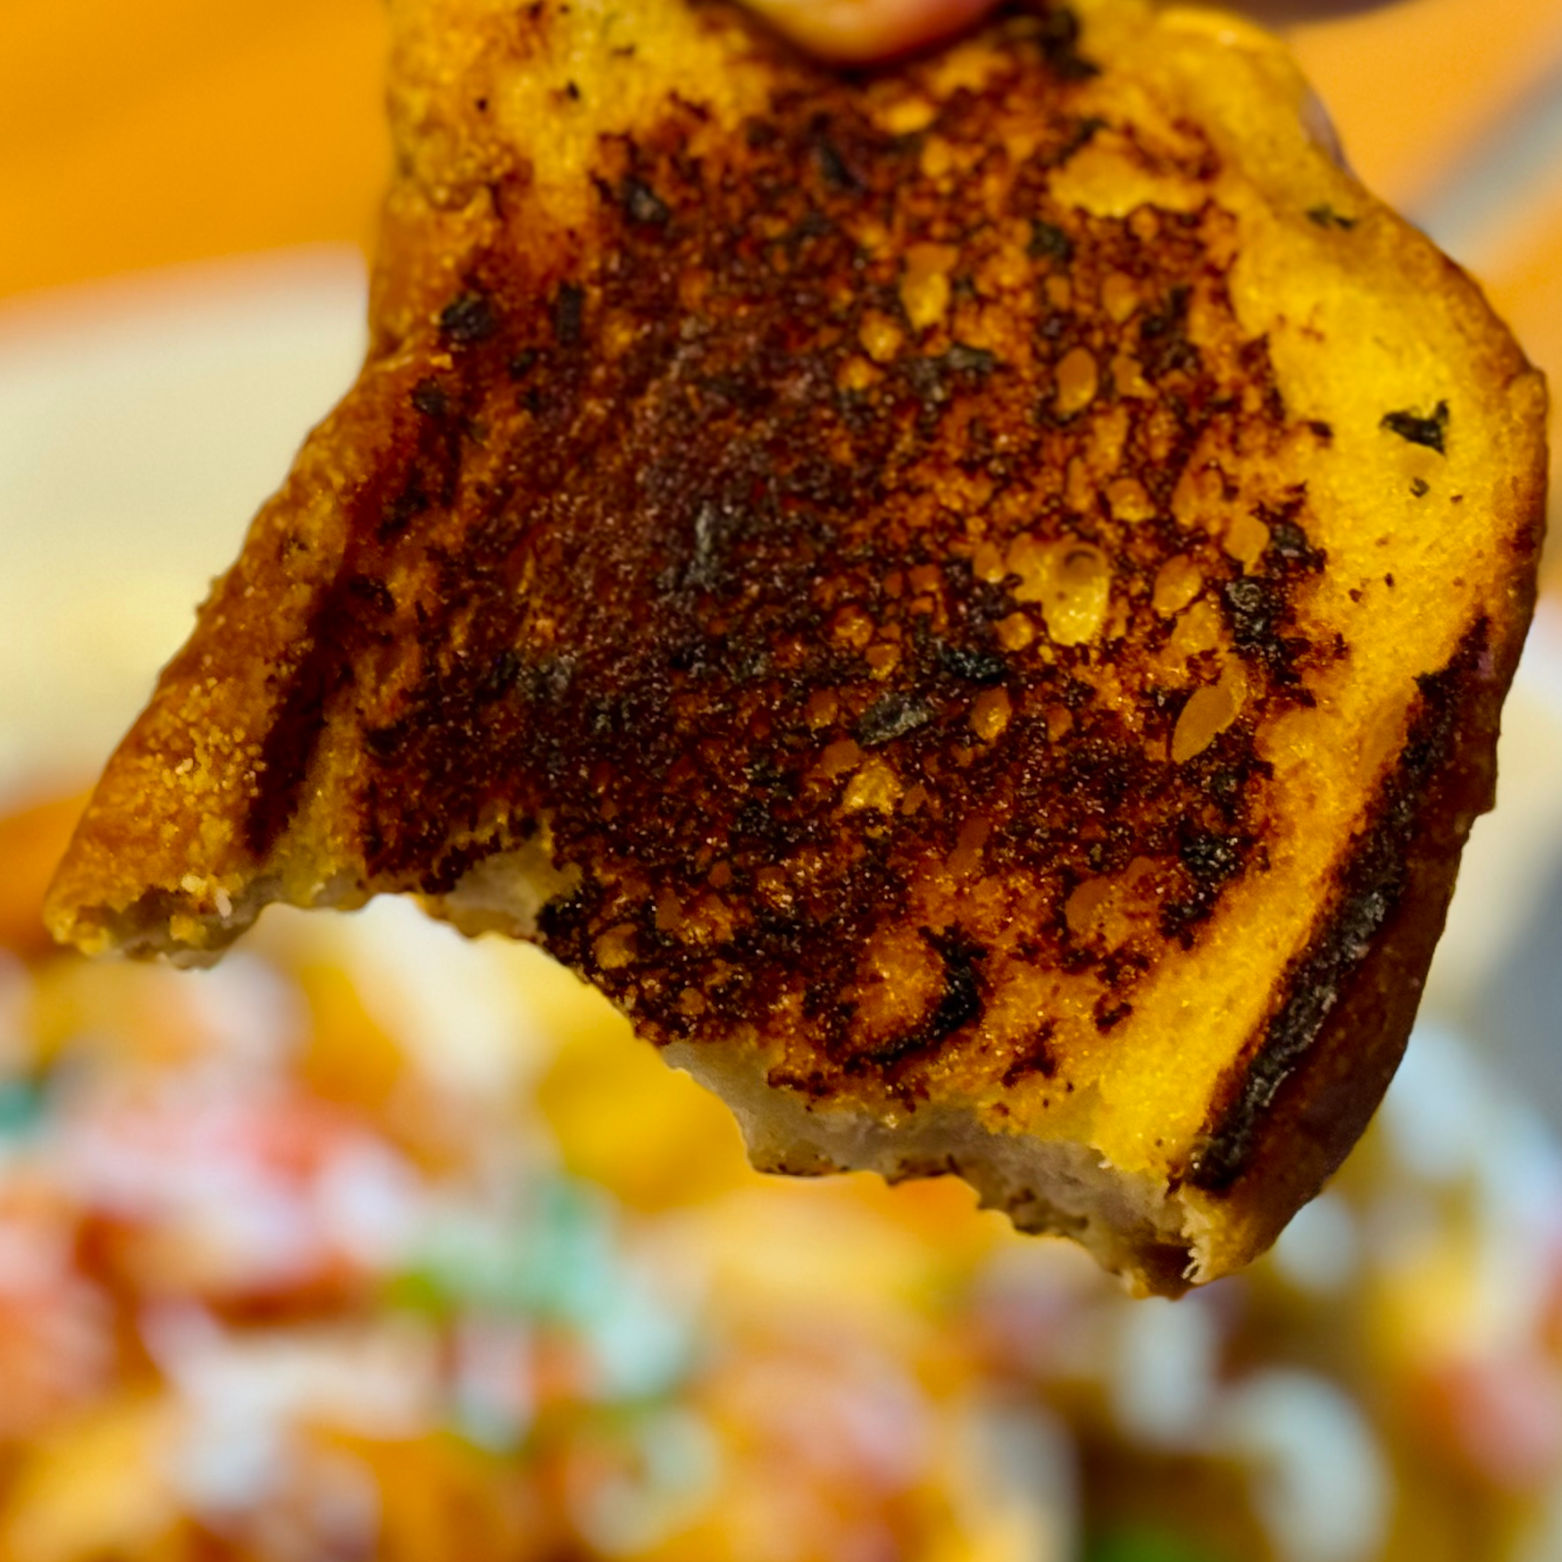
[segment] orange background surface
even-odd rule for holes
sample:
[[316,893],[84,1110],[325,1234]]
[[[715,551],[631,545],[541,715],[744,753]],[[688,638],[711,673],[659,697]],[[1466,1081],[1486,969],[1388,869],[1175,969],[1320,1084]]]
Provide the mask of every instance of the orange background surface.
[[0,11],[0,295],[195,259],[314,241],[367,241],[389,157],[381,110],[385,21],[380,0],[2,0]]

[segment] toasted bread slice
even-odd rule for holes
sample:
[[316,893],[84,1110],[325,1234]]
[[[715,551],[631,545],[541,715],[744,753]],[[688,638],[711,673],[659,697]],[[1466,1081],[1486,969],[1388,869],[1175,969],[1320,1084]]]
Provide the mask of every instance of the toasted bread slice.
[[1071,1233],[1142,1288],[1171,1292],[1229,1271],[1260,1251],[1347,1152],[1397,1065],[1471,820],[1491,802],[1497,717],[1530,611],[1544,500],[1544,387],[1467,277],[1343,172],[1310,120],[1306,88],[1273,40],[1236,20],[1118,0],[1016,9],[947,51],[850,78],[805,61],[724,3],[396,0],[392,106],[398,153],[372,298],[372,350],[359,382],[308,443],[108,769],[52,890],[51,928],[83,948],[209,962],[271,901],[354,907],[376,892],[412,892],[459,927],[536,939],[626,1009],[643,1036],[731,1101],[761,1168],[962,1175],[1025,1229]]

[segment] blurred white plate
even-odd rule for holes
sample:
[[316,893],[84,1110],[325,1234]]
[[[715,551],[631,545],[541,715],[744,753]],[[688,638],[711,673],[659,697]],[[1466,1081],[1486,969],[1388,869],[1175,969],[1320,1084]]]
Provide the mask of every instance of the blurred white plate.
[[148,694],[157,669],[182,642],[209,580],[231,560],[252,514],[280,480],[304,434],[351,382],[366,341],[364,266],[353,250],[314,249],[175,271],[18,301],[0,310],[0,796],[54,783],[79,784],[90,775]]

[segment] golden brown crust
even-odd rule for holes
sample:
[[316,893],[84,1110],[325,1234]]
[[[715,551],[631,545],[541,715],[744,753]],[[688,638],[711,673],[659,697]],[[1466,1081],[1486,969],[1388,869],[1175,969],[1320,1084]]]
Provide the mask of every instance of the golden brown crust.
[[843,77],[800,59],[722,4],[635,0],[607,14],[494,0],[399,0],[392,98],[401,172],[388,202],[364,375],[309,443],[105,776],[53,891],[52,926],[83,945],[209,959],[271,899],[349,905],[382,890],[414,891],[461,926],[534,936],[629,1010],[644,1037],[766,1088],[821,1165],[856,1132],[951,1118],[1000,1172],[960,1167],[1033,1227],[1075,1220],[1005,1159],[1023,1142],[1071,1147],[1132,1190],[1110,1258],[1173,1290],[1182,1253],[1205,1279],[1250,1257],[1316,1187],[1370,1113],[1400,1051],[1470,817],[1485,802],[1497,712],[1527,620],[1544,486],[1539,382],[1470,283],[1308,143],[1290,66],[1263,36],[1122,0],[1012,7],[971,42],[884,73]]
[[1456,879],[1460,856],[1473,820],[1493,804],[1499,714],[1533,604],[1529,601],[1500,629],[1484,621],[1471,628],[1458,655],[1442,673],[1424,678],[1407,748],[1381,790],[1310,948],[1282,984],[1276,1018],[1233,1068],[1190,1164],[1185,1200],[1219,1233],[1204,1259],[1211,1272],[1226,1272],[1270,1246],[1294,1211],[1316,1194],[1364,1132],[1403,1056]]

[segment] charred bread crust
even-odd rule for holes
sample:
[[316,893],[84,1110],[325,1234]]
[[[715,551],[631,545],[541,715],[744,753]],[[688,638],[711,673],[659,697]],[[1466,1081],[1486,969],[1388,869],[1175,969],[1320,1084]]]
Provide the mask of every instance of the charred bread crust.
[[[1455,657],[1439,672],[1422,676],[1407,744],[1383,785],[1311,948],[1293,964],[1268,1027],[1246,1057],[1232,1067],[1179,1192],[1210,1234],[1198,1255],[1199,1268],[1211,1275],[1235,1269],[1269,1247],[1298,1208],[1317,1194],[1366,1129],[1402,1058],[1455,885],[1461,854],[1474,820],[1494,806],[1501,711],[1534,606],[1533,578],[1515,591],[1512,616],[1498,626],[1483,618],[1469,628]],[[1526,496],[1531,518],[1519,531],[1517,548],[1538,557],[1545,512],[1544,480]]]
[[1470,281],[1351,180],[1305,131],[1302,86],[1277,44],[1229,18],[1113,0],[1012,5],[951,51],[848,77],[796,57],[726,4],[396,0],[392,105],[400,153],[371,298],[372,353],[358,384],[308,444],[102,781],[51,895],[51,926],[79,946],[207,964],[270,902],[346,906],[406,891],[465,930],[534,938],[620,1005],[643,1036],[734,1103],[762,1167],[957,1170],[1024,1228],[1069,1232],[1143,1286],[1168,1292],[1251,1258],[1343,1153],[1398,1058],[1471,812],[1487,803],[1496,711],[1525,620],[1540,516],[1542,387]]

